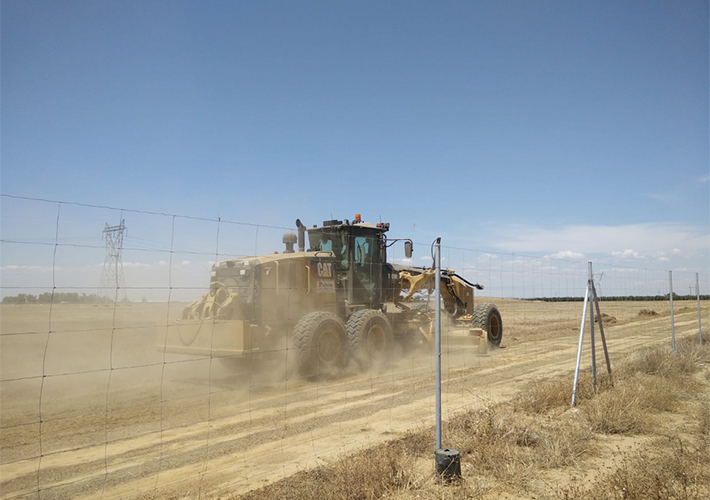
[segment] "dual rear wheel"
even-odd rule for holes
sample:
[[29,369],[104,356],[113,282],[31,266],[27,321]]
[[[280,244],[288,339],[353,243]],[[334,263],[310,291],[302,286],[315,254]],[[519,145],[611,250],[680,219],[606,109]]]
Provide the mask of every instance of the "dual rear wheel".
[[334,375],[343,370],[349,358],[353,358],[362,369],[383,363],[392,351],[393,341],[392,328],[386,316],[379,310],[366,309],[357,311],[348,319],[347,326],[335,313],[320,311],[307,314],[299,320],[294,330],[293,341],[298,353],[298,365],[300,373],[305,376],[322,375]]

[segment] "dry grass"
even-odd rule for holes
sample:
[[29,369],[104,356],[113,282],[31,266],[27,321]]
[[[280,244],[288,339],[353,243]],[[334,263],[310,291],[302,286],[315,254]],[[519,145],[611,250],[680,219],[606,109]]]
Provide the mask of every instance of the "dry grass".
[[[532,414],[546,414],[556,408],[567,408],[571,403],[572,379],[568,377],[559,377],[557,378],[540,380],[530,384],[523,388],[511,403],[516,410]],[[582,370],[580,374],[575,401],[580,402],[594,397],[601,391],[608,390],[613,384],[613,379],[606,373],[597,373],[597,390],[594,389],[590,370]]]
[[699,371],[703,365],[710,363],[710,352],[707,347],[707,343],[702,346],[698,344],[697,339],[693,337],[681,339],[676,343],[676,353],[674,354],[670,349],[657,347],[640,349],[626,359],[620,368],[620,372],[626,376],[641,373],[652,375],[658,375],[665,378],[674,378],[691,375]]
[[332,465],[318,468],[311,471],[302,472],[286,480],[278,482],[261,490],[251,492],[239,498],[250,499],[278,498],[283,500],[313,498],[364,499],[377,499],[388,493],[416,488],[418,476],[415,472],[414,463],[407,460],[412,451],[407,445],[406,441],[394,441],[368,451],[339,459]]
[[521,485],[533,478],[538,469],[547,469],[572,465],[589,450],[591,433],[581,420],[570,413],[559,415],[555,418],[542,418],[517,411],[507,404],[487,407],[479,411],[466,414],[455,420],[445,429],[447,442],[456,443],[456,449],[460,451],[462,460],[472,466],[474,470],[482,472],[512,485]]
[[[577,408],[570,408],[571,377],[542,380],[525,388],[511,402],[491,404],[453,419],[444,426],[445,439],[461,453],[463,480],[443,486],[434,475],[433,445],[434,434],[432,429],[413,432],[404,438],[339,459],[332,465],[301,473],[238,498],[253,500],[272,498],[293,499],[329,498],[350,500],[436,498],[500,498],[507,494],[524,498],[597,500],[602,499],[687,499],[706,498],[710,492],[710,469],[707,464],[710,441],[710,406],[707,399],[710,349],[689,339],[678,341],[676,355],[665,348],[647,348],[619,361],[613,378],[601,374],[596,392],[587,373],[580,376]],[[601,443],[611,435],[646,435],[645,444],[633,451],[617,450],[591,479],[575,480],[591,460],[601,460]],[[545,476],[553,471],[568,483],[551,489]],[[663,427],[672,421],[681,422],[682,435],[673,427]]]
[[567,500],[609,500],[613,499],[634,500],[661,499],[706,499],[710,493],[710,474],[708,465],[707,439],[698,444],[691,444],[678,438],[661,438],[653,441],[649,446],[631,453],[621,453],[608,470],[600,472],[588,486],[571,485],[556,491],[556,498]]
[[621,387],[608,392],[601,393],[595,398],[585,403],[581,408],[584,417],[593,432],[607,434],[633,434],[645,432],[650,428],[650,422],[640,403],[640,399],[636,391],[627,387]]

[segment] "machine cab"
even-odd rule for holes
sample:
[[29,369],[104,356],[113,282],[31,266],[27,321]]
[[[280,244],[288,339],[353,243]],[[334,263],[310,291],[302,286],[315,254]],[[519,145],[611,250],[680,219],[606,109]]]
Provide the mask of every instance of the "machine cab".
[[389,224],[379,223],[375,225],[361,221],[358,215],[352,223],[337,220],[325,221],[322,227],[315,227],[308,230],[310,251],[332,252],[335,257],[336,270],[341,292],[345,297],[346,316],[360,308],[377,309],[382,306],[383,277],[386,261],[385,238],[384,234],[389,228]]

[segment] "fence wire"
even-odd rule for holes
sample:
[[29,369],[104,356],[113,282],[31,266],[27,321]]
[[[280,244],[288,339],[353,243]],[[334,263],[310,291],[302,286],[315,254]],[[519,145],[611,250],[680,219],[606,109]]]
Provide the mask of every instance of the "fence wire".
[[[114,498],[190,496],[247,491],[342,455],[434,424],[434,356],[426,331],[397,324],[397,314],[388,317],[399,334],[383,361],[349,356],[352,339],[334,348],[348,357],[335,371],[322,367],[328,348],[304,371],[304,358],[312,359],[311,346],[293,340],[303,333],[302,319],[316,304],[335,312],[334,292],[339,285],[312,269],[303,275],[305,261],[284,260],[283,234],[295,228],[3,195],[0,355],[0,497],[5,498]],[[589,263],[443,246],[442,266],[485,288],[477,293],[477,304],[494,303],[502,316],[503,338],[500,348],[491,348],[470,331],[470,325],[444,319],[442,367],[443,435],[446,444],[446,420],[455,414],[512,394],[528,382],[573,372]],[[708,278],[689,271],[658,271],[594,263],[593,274],[612,362],[615,356],[651,344],[671,344],[671,312],[676,339],[697,334],[700,315],[707,335],[708,300],[695,298],[708,288]],[[112,286],[100,288],[102,274],[111,256],[101,230],[125,220],[126,230]],[[431,266],[430,242],[415,242],[411,260],[397,244],[388,250],[388,261],[403,266]],[[237,355],[223,347],[252,324],[268,326],[257,331],[261,343]],[[335,256],[345,266],[365,265],[370,248],[363,246],[362,256]],[[212,273],[234,268],[233,282],[214,285]],[[217,299],[222,289],[242,294],[229,307]],[[421,292],[409,307],[430,308],[433,298]],[[201,306],[218,308],[223,313],[190,318]],[[255,270],[254,255],[261,255],[260,282],[246,280]],[[352,293],[365,294],[373,291],[363,284]],[[234,326],[241,313],[251,319]],[[589,365],[588,341],[582,362]]]

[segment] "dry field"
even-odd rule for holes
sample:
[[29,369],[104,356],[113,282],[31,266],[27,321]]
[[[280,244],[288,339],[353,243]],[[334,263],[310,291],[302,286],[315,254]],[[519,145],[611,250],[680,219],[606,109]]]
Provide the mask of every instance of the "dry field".
[[[311,381],[297,379],[289,368],[294,364],[288,351],[229,364],[224,360],[164,354],[155,347],[162,326],[179,316],[183,304],[137,304],[105,306],[59,304],[52,307],[37,305],[1,306],[0,369],[0,498],[222,498],[251,491],[254,496],[266,485],[277,487],[292,478],[307,484],[317,481],[312,474],[364,460],[356,452],[369,448],[368,457],[391,454],[395,443],[418,442],[413,446],[433,456],[433,444],[411,432],[429,429],[433,422],[433,355],[428,349],[401,353],[387,367],[365,373],[350,371],[338,379]],[[551,411],[543,417],[557,429],[567,428],[568,407],[583,304],[497,300],[504,322],[503,348],[480,354],[475,346],[444,345],[443,370],[444,445],[463,448],[464,477],[474,478],[487,460],[459,444],[475,422],[488,421],[492,429],[509,427],[524,443],[526,429],[536,429],[535,424],[523,425],[529,417],[499,416],[498,405],[523,404],[518,392],[533,393],[528,383],[563,377],[551,391],[566,410]],[[621,372],[629,354],[655,346],[670,349],[670,311],[667,302],[603,302],[604,323],[613,368]],[[475,486],[491,498],[529,498],[504,479],[516,471],[513,462],[500,469],[500,490],[492,480]],[[697,334],[696,302],[675,302],[676,338]],[[550,470],[576,464],[597,469],[600,465],[599,451],[591,447],[569,452],[577,459],[550,465]],[[402,482],[419,489],[422,498],[433,497],[422,488],[433,469],[433,460],[411,460],[420,470]],[[492,432],[487,450],[492,454],[506,443],[509,434]],[[396,481],[381,494],[410,496]],[[597,364],[602,384],[605,370],[602,351],[597,344]],[[577,474],[584,478],[579,489],[594,482],[582,468]],[[590,367],[589,342],[586,338],[583,364]],[[709,303],[703,303],[703,324],[707,329]],[[631,451],[635,440],[615,443]],[[590,374],[582,375],[587,394]],[[285,495],[264,490],[267,498]],[[349,494],[341,498],[369,498]],[[348,462],[339,458],[354,453]]]

